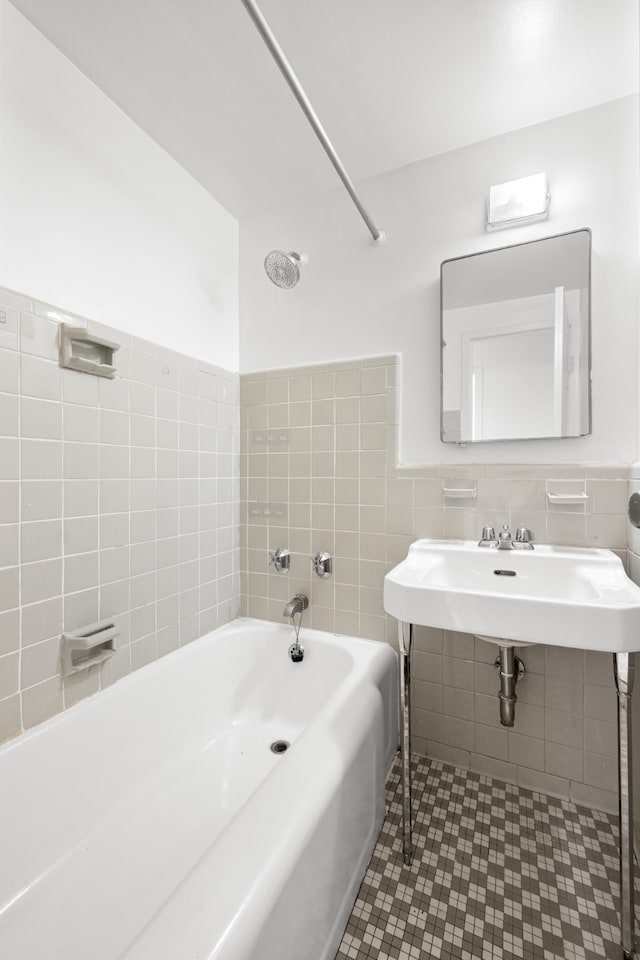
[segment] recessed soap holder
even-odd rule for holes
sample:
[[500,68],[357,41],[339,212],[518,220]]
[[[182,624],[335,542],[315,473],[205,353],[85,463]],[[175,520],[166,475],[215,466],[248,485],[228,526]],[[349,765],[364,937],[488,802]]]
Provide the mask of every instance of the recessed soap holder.
[[456,486],[452,487],[446,485],[447,481],[443,482],[442,492],[445,499],[474,499],[477,494],[477,489],[475,484],[473,481],[471,486],[461,487]]
[[66,677],[100,663],[112,656],[116,652],[115,645],[115,640],[121,631],[112,620],[105,620],[96,622],[75,630],[62,632],[61,639],[62,674]]
[[574,505],[585,504],[589,500],[589,496],[586,492],[568,493],[555,493],[548,490],[547,495],[548,501],[553,504]]
[[98,376],[109,378],[115,378],[116,368],[113,364],[115,352],[120,348],[118,343],[96,335],[89,331],[87,327],[61,323],[59,327],[59,364],[63,367]]

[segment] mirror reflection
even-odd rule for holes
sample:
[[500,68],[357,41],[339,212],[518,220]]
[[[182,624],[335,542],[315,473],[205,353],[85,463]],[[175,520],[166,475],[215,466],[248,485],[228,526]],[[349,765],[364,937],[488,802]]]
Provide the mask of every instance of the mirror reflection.
[[585,436],[590,432],[590,230],[584,229],[544,239],[448,260],[441,266],[441,334],[442,352],[441,437],[444,442],[466,443],[487,441]]

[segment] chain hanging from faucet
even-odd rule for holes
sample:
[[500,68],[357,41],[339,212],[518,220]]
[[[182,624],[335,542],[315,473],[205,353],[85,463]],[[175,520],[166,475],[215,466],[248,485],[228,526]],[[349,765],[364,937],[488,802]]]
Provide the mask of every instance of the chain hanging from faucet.
[[296,646],[299,642],[299,636],[301,628],[304,609],[299,609],[298,614],[299,618],[297,626],[295,621],[296,613],[294,612],[291,616],[291,620],[295,633],[295,640]]

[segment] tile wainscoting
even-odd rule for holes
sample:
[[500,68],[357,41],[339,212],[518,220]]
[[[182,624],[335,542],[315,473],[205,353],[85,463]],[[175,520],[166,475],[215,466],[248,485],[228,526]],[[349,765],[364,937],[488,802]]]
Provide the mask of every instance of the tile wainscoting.
[[[399,358],[387,355],[348,362],[264,371],[241,376],[241,538],[242,606],[244,614],[280,621],[284,603],[297,592],[308,593],[311,605],[304,622],[311,627],[396,643],[396,624],[383,612],[382,586],[385,573],[405,556],[409,544],[418,537],[478,538],[484,524],[528,526],[540,542],[613,548],[626,562],[628,539],[626,512],[629,466],[622,464],[504,465],[500,464],[397,466]],[[541,646],[519,651],[528,671],[519,685],[515,728],[508,730],[499,725],[494,646],[470,636],[416,629],[413,695],[413,744],[416,751],[485,774],[607,810],[617,808],[616,701],[610,656]],[[322,581],[312,574],[311,556],[321,549],[334,555],[334,575]],[[291,573],[280,576],[269,563],[269,551],[286,546],[292,551]],[[576,505],[549,503],[547,493],[586,493],[589,499]],[[452,487],[472,491],[465,497],[446,495]]]
[[[181,645],[234,618],[239,611],[239,376],[90,321],[89,330],[122,344],[115,356],[117,376],[112,380],[59,368],[57,334],[59,320],[86,325],[88,321],[0,288],[0,739],[11,737]],[[63,680],[60,670],[60,633],[99,620],[112,617],[120,629],[115,656],[101,664]]]

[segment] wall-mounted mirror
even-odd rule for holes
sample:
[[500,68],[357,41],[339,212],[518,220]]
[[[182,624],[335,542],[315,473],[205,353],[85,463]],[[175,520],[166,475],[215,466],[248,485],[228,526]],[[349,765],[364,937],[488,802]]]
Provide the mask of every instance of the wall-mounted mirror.
[[591,432],[590,361],[590,229],[582,230],[444,261],[441,267],[441,437],[444,442],[463,443],[504,440],[586,436]]

